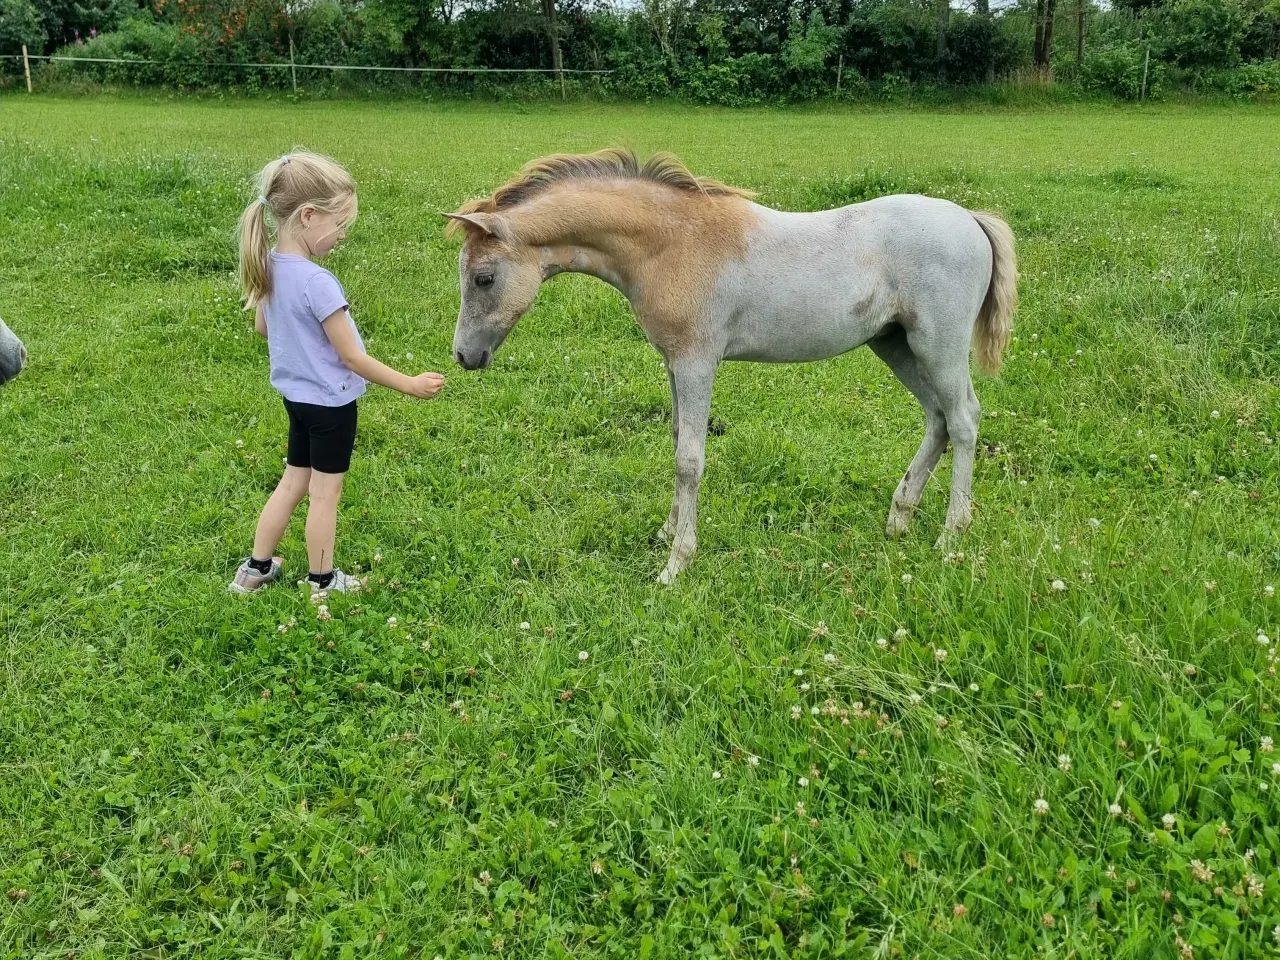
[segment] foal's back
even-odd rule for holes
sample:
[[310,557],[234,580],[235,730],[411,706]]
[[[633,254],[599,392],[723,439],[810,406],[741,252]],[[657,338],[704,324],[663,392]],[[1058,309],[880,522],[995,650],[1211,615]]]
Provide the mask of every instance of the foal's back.
[[962,306],[971,324],[984,297],[991,275],[991,247],[970,212],[949,201],[914,195],[893,195],[833,210],[810,213],[781,212],[752,203],[756,224],[747,237],[745,259],[727,264],[717,285],[713,309],[723,327],[724,358],[773,362],[800,362],[827,358],[860,346],[894,321],[908,325],[933,312],[933,305],[945,299]]

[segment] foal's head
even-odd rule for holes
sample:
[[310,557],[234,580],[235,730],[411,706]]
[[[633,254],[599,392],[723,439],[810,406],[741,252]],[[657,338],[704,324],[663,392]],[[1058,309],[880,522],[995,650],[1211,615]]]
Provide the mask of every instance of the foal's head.
[[499,213],[478,211],[450,214],[452,221],[465,227],[466,235],[459,258],[462,298],[454,342],[454,358],[465,370],[485,369],[510,332],[532,303],[542,282],[541,264],[537,247],[519,242],[508,218]]
[[[549,244],[590,245],[591,233],[619,228],[617,212],[596,197],[593,216],[579,222],[580,231],[570,239],[565,237],[566,213],[561,202],[568,194],[551,194],[552,189],[569,186],[634,188],[638,194],[651,195],[654,191],[700,197],[746,197],[752,194],[710,179],[694,176],[673,156],[659,152],[641,166],[632,150],[610,149],[587,155],[555,155],[526,164],[520,175],[488,197],[470,202],[450,217],[448,235],[466,231],[460,256],[461,304],[454,342],[454,358],[466,369],[486,368],[522,315],[529,309],[544,278],[543,254]],[[546,265],[551,273],[566,268]]]

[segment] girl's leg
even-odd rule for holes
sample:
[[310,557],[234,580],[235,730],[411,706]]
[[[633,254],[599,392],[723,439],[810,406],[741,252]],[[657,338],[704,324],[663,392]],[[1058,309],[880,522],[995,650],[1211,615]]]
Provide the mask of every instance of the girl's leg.
[[325,574],[334,569],[334,547],[336,532],[336,517],[345,473],[325,473],[314,469],[311,473],[309,486],[310,498],[306,523],[306,542],[311,574]]
[[264,508],[257,525],[252,557],[258,560],[267,560],[271,557],[283,534],[295,509],[308,492],[312,472],[310,468],[287,465],[282,478]]

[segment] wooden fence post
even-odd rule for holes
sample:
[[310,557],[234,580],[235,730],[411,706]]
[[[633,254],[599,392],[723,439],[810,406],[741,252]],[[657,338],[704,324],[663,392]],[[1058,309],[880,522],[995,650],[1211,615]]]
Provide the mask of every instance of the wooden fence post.
[[292,35],[289,39],[290,47],[290,62],[293,91],[296,96],[297,91],[296,70],[294,52],[294,45]]
[[22,44],[22,52],[24,71],[28,93],[32,93],[32,84],[28,56],[28,52],[26,44]]
[[1144,66],[1142,84],[1140,96],[1140,102],[1145,101],[1145,94],[1147,86],[1148,73],[1150,53],[1150,48],[1148,44],[1146,51],[1144,62]]
[[839,94],[841,86],[842,73],[843,67],[843,53],[841,53],[839,57],[837,74],[836,93]]

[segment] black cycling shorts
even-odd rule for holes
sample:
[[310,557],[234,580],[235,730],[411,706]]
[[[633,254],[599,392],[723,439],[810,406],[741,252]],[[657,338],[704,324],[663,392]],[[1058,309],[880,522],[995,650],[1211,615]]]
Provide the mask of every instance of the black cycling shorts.
[[284,404],[290,422],[287,456],[287,463],[292,466],[313,469],[323,473],[342,474],[349,470],[357,429],[357,403],[353,401],[339,408],[290,401],[286,397]]

